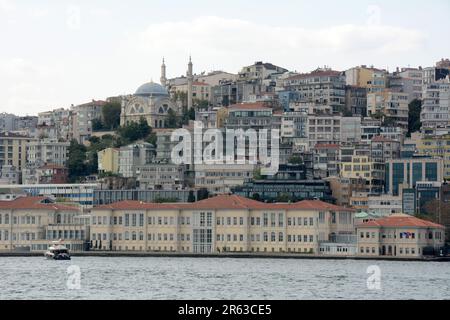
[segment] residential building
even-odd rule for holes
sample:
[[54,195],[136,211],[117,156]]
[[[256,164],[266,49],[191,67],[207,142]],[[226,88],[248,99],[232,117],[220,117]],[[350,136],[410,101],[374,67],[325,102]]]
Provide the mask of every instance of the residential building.
[[446,128],[450,126],[450,81],[448,77],[447,79],[431,83],[424,86],[423,95],[423,100],[421,113],[422,130],[430,128]]
[[82,144],[88,141],[92,134],[92,121],[96,119],[102,119],[102,112],[103,106],[107,103],[104,101],[97,101],[93,100],[91,102],[76,106],[72,106],[71,110],[72,112],[72,118],[73,138]]
[[168,163],[149,163],[151,164],[138,165],[136,166],[135,175],[140,190],[181,190],[186,188],[185,169],[185,165],[180,165]]
[[98,170],[99,172],[108,173],[118,174],[119,172],[119,161],[120,149],[118,148],[109,148],[102,150],[97,153],[98,157]]
[[348,84],[345,88],[345,110],[355,117],[363,117],[367,116],[367,88],[363,87],[353,86],[348,86]]
[[121,188],[123,189],[104,190],[94,189],[94,206],[108,204],[128,200],[144,202],[158,202],[158,200],[166,200],[168,199],[174,202],[189,202],[189,196],[194,199],[198,199],[198,191],[188,190],[142,190]]
[[381,115],[384,119],[384,123],[401,127],[406,131],[408,127],[408,114],[409,110],[408,103],[408,94],[389,90],[385,90],[367,94],[367,107],[368,115],[371,116]]
[[121,176],[126,178],[131,177],[135,177],[136,175],[137,166],[140,166],[151,163],[155,156],[156,151],[153,145],[149,143],[142,143],[138,144],[134,144],[126,146],[120,148],[119,153],[119,173]]
[[253,173],[257,166],[253,164],[199,164],[195,166],[195,188],[205,188],[212,194],[230,193],[232,187],[243,185],[245,181],[253,178]]
[[67,167],[53,164],[49,164],[39,167],[27,168],[23,170],[23,184],[64,184],[68,183],[68,177],[69,171]]
[[313,148],[314,164],[314,177],[321,179],[328,177],[335,176],[339,176],[339,169],[340,157],[339,159],[340,152],[339,145],[335,144],[318,144]]
[[9,132],[0,133],[0,166],[7,165],[14,166],[17,170],[21,171],[24,166],[25,168],[27,157],[27,145],[35,139],[29,137]]
[[383,194],[381,195],[377,195],[369,194],[368,197],[368,210],[367,208],[368,213],[372,213],[376,214],[380,216],[388,216],[394,213],[403,213],[402,208],[403,209],[402,205],[403,201],[401,196],[395,196]]
[[285,88],[290,91],[297,92],[299,96],[299,100],[305,102],[310,102],[315,104],[331,106],[334,113],[342,112],[345,107],[345,88],[346,82],[344,73],[326,68],[320,69],[320,68],[310,73],[295,75],[286,79],[285,82]]
[[449,180],[450,182],[450,134],[445,135],[437,136],[426,135],[422,137],[419,141],[417,146],[418,154],[430,156],[435,157],[440,157],[443,159],[444,173],[444,179]]
[[15,184],[19,184],[21,181],[21,172],[17,170],[14,166],[10,165],[4,165],[0,167],[0,184],[4,184],[8,185]]
[[38,167],[42,166],[46,164],[51,164],[61,166],[66,166],[68,158],[68,154],[69,150],[70,142],[61,142],[55,139],[38,139],[40,140],[30,141],[27,146],[27,165],[33,167]]

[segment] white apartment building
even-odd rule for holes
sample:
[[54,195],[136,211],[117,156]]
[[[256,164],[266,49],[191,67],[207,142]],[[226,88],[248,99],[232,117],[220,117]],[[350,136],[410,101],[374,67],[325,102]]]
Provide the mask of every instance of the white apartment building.
[[212,165],[202,164],[200,165],[195,165],[195,188],[206,188],[211,194],[229,193],[232,187],[242,185],[247,180],[252,178],[256,166],[252,164],[244,164],[240,165],[236,164],[216,164]]
[[68,158],[68,150],[71,142],[60,142],[55,139],[42,139],[35,141],[30,141],[27,146],[27,164],[32,167],[38,167],[47,164],[52,164],[61,166],[65,166]]
[[408,117],[409,113],[408,100],[408,94],[389,90],[383,90],[383,91],[372,93],[367,94],[367,109],[369,115],[374,115],[380,113],[384,118],[392,121],[395,125],[407,130],[408,126]]
[[424,86],[423,95],[423,102],[421,114],[421,120],[423,128],[444,128],[450,125],[450,81],[448,77],[447,79],[428,84]]

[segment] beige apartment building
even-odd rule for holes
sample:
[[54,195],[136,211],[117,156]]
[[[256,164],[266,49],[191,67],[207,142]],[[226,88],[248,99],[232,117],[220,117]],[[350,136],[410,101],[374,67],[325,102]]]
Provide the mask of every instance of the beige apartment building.
[[285,203],[271,204],[259,202],[235,195],[221,195],[194,203],[177,203],[169,204],[145,203],[137,201],[126,201],[95,207],[92,211],[91,238],[93,250],[167,252],[192,253],[246,252],[327,254],[331,251],[323,245],[332,243],[339,253],[351,252],[348,248],[356,246],[356,242],[337,246],[337,240],[354,238],[353,210],[314,200],[295,203]]
[[35,139],[17,134],[9,132],[0,133],[0,167],[4,165],[8,165],[13,166],[20,171],[26,165],[27,157],[27,146],[31,141],[35,141]]
[[425,254],[436,254],[444,246],[445,238],[445,230],[444,226],[427,221],[405,214],[394,214],[390,216],[366,222],[357,226],[358,255],[363,256],[387,256],[405,258],[414,258],[421,257]]
[[44,252],[48,247],[51,241],[62,239],[67,247],[72,251],[83,251],[85,240],[89,233],[86,221],[80,214],[77,207],[54,203],[51,199],[44,197],[19,197],[12,200],[8,200],[0,201],[0,251],[40,251]]

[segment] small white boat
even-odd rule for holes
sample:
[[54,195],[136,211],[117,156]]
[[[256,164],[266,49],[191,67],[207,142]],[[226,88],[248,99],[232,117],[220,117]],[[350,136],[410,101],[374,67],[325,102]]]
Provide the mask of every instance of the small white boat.
[[69,252],[69,250],[62,244],[62,240],[58,240],[60,241],[53,241],[49,248],[48,249],[44,254],[47,259],[54,260],[71,260]]

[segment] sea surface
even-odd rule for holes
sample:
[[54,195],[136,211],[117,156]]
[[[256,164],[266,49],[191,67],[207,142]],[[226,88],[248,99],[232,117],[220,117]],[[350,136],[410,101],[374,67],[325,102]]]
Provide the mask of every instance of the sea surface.
[[450,264],[443,262],[410,262],[349,260],[229,258],[129,257],[72,257],[72,261],[53,261],[38,257],[0,257],[0,299],[182,299],[276,299],[358,299],[450,299]]

